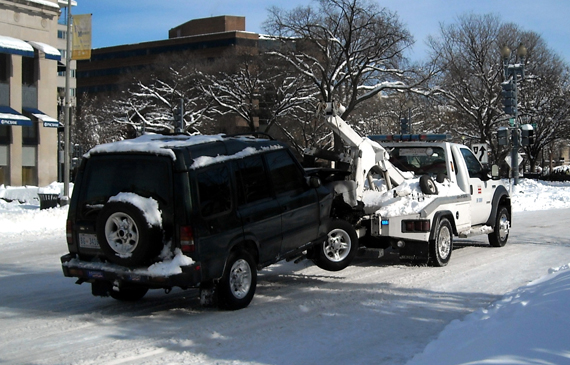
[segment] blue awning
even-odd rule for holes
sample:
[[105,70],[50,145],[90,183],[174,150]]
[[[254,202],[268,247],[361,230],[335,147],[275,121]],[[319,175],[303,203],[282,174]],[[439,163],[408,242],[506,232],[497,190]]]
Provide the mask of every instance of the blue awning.
[[13,109],[8,106],[4,106],[0,105],[0,125],[4,125],[27,126],[33,126],[31,119],[19,113]]
[[29,57],[34,57],[34,48],[29,44],[22,40],[6,36],[0,35],[0,53],[14,54]]
[[49,116],[41,111],[37,109],[28,107],[23,107],[23,111],[26,113],[31,115],[36,118],[40,121],[43,122],[43,126],[46,127],[55,128],[62,127],[62,126],[58,120],[54,118]]
[[47,44],[41,42],[31,41],[27,41],[32,47],[38,51],[43,53],[44,54],[46,59],[49,59],[59,61],[61,60],[61,54],[59,50],[54,47]]

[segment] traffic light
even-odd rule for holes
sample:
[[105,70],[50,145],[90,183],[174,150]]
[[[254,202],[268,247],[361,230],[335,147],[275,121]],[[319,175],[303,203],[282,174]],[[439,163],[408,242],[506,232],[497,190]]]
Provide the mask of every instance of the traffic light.
[[502,88],[502,94],[503,98],[502,102],[504,107],[504,113],[512,115],[516,115],[517,99],[517,94],[516,85],[511,78],[511,80],[506,81],[501,84]]
[[525,125],[521,125],[521,144],[524,146],[528,146],[534,144],[534,129],[532,125],[528,124],[523,124]]
[[508,145],[509,141],[509,129],[505,127],[500,127],[497,132],[498,144],[502,146],[504,146]]
[[409,122],[408,118],[401,118],[400,122],[401,124],[401,134],[410,134]]

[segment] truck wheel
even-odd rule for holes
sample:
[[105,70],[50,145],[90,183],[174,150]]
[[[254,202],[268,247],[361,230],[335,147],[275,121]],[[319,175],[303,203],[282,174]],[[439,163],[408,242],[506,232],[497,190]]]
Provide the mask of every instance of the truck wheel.
[[230,310],[235,310],[244,308],[248,306],[253,298],[256,289],[257,277],[256,265],[254,259],[247,251],[239,250],[231,253],[227,261],[223,276],[218,284],[218,304],[220,308]]
[[162,247],[161,242],[161,231],[159,227],[149,225],[141,210],[132,204],[125,202],[112,202],[105,205],[99,214],[97,221],[97,237],[102,250],[105,254],[107,259],[116,264],[129,267],[139,266],[148,263],[149,260],[159,254]]
[[438,194],[438,190],[432,178],[428,175],[421,175],[420,178],[419,182],[421,190],[424,194],[433,195],[434,195]]
[[143,298],[149,289],[145,287],[130,286],[120,288],[120,291],[116,291],[112,289],[109,291],[109,295],[113,298],[120,301],[137,301]]
[[506,243],[508,238],[510,226],[510,215],[508,210],[505,206],[500,206],[497,213],[494,229],[494,231],[488,235],[488,239],[491,246],[496,247],[503,247]]
[[453,246],[453,233],[451,224],[447,218],[441,218],[436,228],[434,240],[430,242],[430,250],[429,265],[440,267],[446,266],[450,259]]
[[329,227],[327,237],[325,242],[314,247],[315,252],[313,262],[322,269],[330,271],[338,271],[342,270],[348,266],[356,255],[358,248],[358,238],[355,230],[351,224],[346,221],[337,219],[332,221]]

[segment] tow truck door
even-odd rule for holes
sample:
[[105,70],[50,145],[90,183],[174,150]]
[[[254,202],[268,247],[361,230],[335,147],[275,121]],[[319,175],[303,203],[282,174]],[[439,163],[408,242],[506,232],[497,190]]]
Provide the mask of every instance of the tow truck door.
[[472,225],[476,225],[485,223],[490,215],[492,206],[493,190],[491,186],[492,182],[487,175],[479,161],[469,148],[461,147],[460,151],[466,166],[469,184],[467,193],[470,193],[471,197],[471,211]]

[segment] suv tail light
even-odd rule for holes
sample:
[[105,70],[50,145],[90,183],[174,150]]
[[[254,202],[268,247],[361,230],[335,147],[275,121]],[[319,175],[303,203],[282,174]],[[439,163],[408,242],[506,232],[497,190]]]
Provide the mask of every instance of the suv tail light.
[[69,218],[66,222],[66,238],[68,246],[73,244],[73,236],[72,227],[73,225],[71,220]]
[[195,245],[194,241],[192,228],[189,226],[182,226],[181,225],[179,234],[180,240],[181,251],[185,253],[191,253],[195,251]]
[[405,232],[430,232],[431,225],[429,220],[405,220],[403,221],[402,222],[402,231]]

